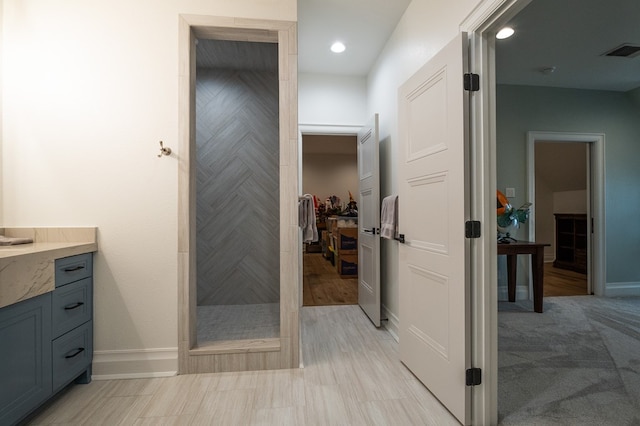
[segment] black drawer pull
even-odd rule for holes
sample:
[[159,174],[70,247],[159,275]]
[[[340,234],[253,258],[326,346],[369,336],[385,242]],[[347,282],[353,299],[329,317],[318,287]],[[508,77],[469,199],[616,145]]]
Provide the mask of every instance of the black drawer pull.
[[72,310],[77,308],[85,304],[82,302],[76,302],[76,303],[72,305],[68,305],[64,307],[64,310]]
[[73,358],[80,354],[81,353],[86,349],[83,348],[76,348],[74,352],[65,356],[66,359]]
[[83,265],[79,265],[77,266],[65,268],[62,270],[65,272],[74,272],[80,270],[85,269],[85,266]]

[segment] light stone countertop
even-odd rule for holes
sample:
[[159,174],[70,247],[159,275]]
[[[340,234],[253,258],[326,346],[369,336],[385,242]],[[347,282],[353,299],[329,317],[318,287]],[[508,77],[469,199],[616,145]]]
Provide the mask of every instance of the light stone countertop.
[[55,260],[65,257],[97,251],[97,228],[0,228],[0,235],[32,238],[35,243],[4,246],[0,246],[0,308],[21,301],[52,291],[55,287]]
[[65,242],[47,242],[45,243],[35,243],[4,246],[0,246],[0,261],[9,258],[34,254],[49,252],[57,258],[61,258],[89,252],[97,251],[97,243]]

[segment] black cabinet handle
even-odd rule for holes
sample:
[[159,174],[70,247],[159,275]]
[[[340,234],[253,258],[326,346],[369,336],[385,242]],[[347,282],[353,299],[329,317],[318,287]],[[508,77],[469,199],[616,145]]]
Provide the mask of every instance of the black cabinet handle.
[[66,359],[73,358],[80,354],[81,353],[86,349],[84,348],[78,348],[72,353],[70,353],[65,356]]
[[64,310],[72,310],[77,308],[85,304],[82,302],[76,302],[76,303],[72,305],[68,305],[64,307]]
[[65,268],[62,270],[65,272],[73,272],[84,269],[86,267],[83,265],[79,265],[77,266]]

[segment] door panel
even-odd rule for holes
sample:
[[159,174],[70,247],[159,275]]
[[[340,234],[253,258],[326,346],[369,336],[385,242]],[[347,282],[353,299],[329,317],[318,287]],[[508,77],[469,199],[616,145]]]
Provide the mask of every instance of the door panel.
[[359,182],[358,221],[359,225],[358,246],[358,303],[376,327],[380,327],[380,242],[379,238],[380,218],[379,171],[379,152],[378,115],[376,114],[367,125],[362,128],[357,137],[358,147],[358,164]]
[[467,268],[468,246],[464,233],[464,223],[467,217],[468,183],[465,120],[468,102],[463,87],[463,75],[466,64],[467,41],[466,34],[460,34],[402,86],[399,91],[399,150],[398,161],[400,210],[399,215],[400,232],[404,233],[406,243],[399,246],[400,349],[401,360],[462,423],[468,423],[470,418],[470,388],[465,385],[465,372],[469,365],[468,284]]

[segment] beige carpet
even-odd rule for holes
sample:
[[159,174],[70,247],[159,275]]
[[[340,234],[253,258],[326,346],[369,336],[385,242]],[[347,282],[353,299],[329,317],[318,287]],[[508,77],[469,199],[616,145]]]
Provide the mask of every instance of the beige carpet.
[[640,298],[614,299],[591,296],[545,297],[545,313],[533,313],[530,302],[500,303],[498,319],[499,325],[499,422],[504,425],[592,425],[603,426],[640,425]]

